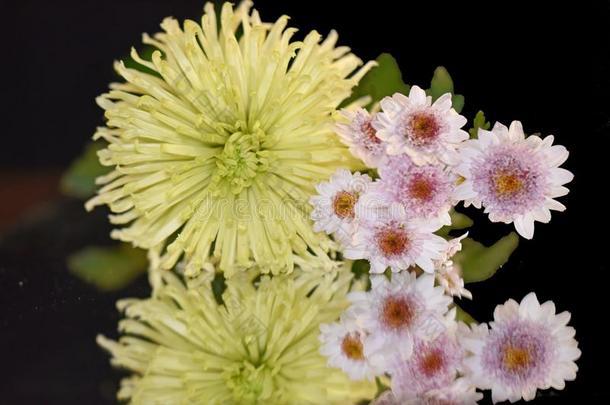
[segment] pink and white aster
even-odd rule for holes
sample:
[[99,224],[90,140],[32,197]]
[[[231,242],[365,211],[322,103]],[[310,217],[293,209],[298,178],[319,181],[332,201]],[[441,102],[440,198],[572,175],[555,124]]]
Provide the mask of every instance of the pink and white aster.
[[465,205],[473,204],[477,208],[483,207],[492,222],[513,223],[518,233],[529,240],[534,236],[534,221],[546,223],[551,219],[551,210],[561,211],[565,210],[565,206],[554,199],[566,195],[569,191],[564,185],[573,179],[573,174],[567,170],[559,167],[567,158],[569,154],[565,147],[558,145],[553,145],[554,137],[550,136],[543,138],[533,135],[526,137],[520,121],[513,121],[509,128],[497,122],[491,131],[480,129],[478,138],[466,142],[461,149],[462,163],[455,169],[465,180],[456,188],[459,198],[465,200]]
[[472,382],[480,389],[492,389],[492,399],[494,403],[508,400],[512,402],[522,399],[528,401],[534,398],[538,389],[556,388],[560,390],[565,387],[565,381],[570,381],[575,379],[578,368],[575,362],[580,356],[574,328],[567,326],[570,319],[570,312],[556,313],[554,302],[549,301],[540,304],[535,294],[531,292],[519,303],[511,299],[495,308],[494,321],[490,323],[490,329],[484,324],[473,326],[470,334],[463,334],[461,345],[472,354],[465,361],[465,367],[469,371]]
[[321,324],[320,329],[321,333],[319,339],[321,343],[320,353],[328,358],[328,366],[333,367],[340,368],[353,380],[362,380],[366,379],[371,380],[376,376],[383,374],[385,370],[380,370],[374,366],[366,355],[368,333],[357,324],[354,320],[347,317],[342,317],[341,321],[330,324]]
[[385,142],[377,137],[377,130],[373,127],[372,122],[375,117],[362,107],[354,110],[341,110],[341,116],[346,122],[336,124],[336,130],[342,142],[349,147],[349,151],[356,157],[362,160],[367,167],[376,168],[380,166],[384,162],[387,157]]
[[458,343],[457,330],[457,323],[455,319],[455,310],[453,310],[443,319],[437,319],[422,327],[425,331],[414,338],[412,355],[405,359],[397,358],[390,371],[392,378],[392,390],[397,397],[401,398],[420,397],[428,392],[449,387],[458,376],[458,372],[462,369],[462,364],[464,357],[464,351]]
[[365,330],[371,331],[367,344],[366,354],[380,369],[387,370],[391,369],[398,355],[407,358],[411,356],[414,342],[416,338],[424,338],[431,333],[430,328],[447,313],[451,299],[444,294],[442,287],[435,287],[433,276],[425,274],[418,277],[412,272],[405,272],[392,275],[392,281],[388,280],[384,275],[375,275],[371,276],[372,289],[367,292],[353,292],[347,295],[352,304],[347,313]]
[[412,218],[418,218],[429,221],[435,221],[442,225],[451,225],[449,211],[458,201],[455,196],[457,176],[447,169],[437,165],[416,165],[405,155],[390,157],[383,166],[379,169],[380,179],[373,190],[378,193],[383,194],[389,201],[399,203],[403,205],[408,216]]
[[362,218],[354,233],[352,245],[345,248],[344,257],[351,259],[365,259],[369,261],[371,273],[383,273],[389,266],[393,272],[399,272],[416,265],[428,273],[434,272],[434,261],[439,260],[447,245],[447,240],[433,233],[441,226],[433,221],[410,220],[402,209],[391,209],[387,212],[376,217]]
[[356,173],[352,174],[349,170],[343,169],[339,169],[332,176],[328,182],[319,183],[316,187],[318,194],[310,198],[310,203],[313,207],[311,217],[314,222],[314,231],[319,232],[323,231],[329,234],[334,234],[337,239],[344,243],[349,244],[354,230],[356,206],[362,194],[366,192],[371,182],[371,178],[365,174]]
[[468,133],[461,129],[467,122],[466,118],[455,111],[452,107],[451,94],[447,93],[440,97],[433,103],[431,97],[426,95],[425,91],[417,86],[412,86],[408,97],[398,93],[383,99],[380,103],[382,111],[378,113],[373,122],[373,126],[377,131],[377,137],[388,143],[386,150],[389,155],[407,154],[417,165],[443,163],[452,165],[459,162],[459,157],[456,151],[460,144],[469,138]]

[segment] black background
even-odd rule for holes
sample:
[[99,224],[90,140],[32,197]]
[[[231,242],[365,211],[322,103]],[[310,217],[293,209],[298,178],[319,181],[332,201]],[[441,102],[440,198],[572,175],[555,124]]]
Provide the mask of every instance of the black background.
[[[549,3],[488,2],[483,6],[464,2],[406,2],[401,8],[388,2],[370,2],[363,6],[350,1],[319,1],[279,2],[260,1],[256,5],[264,20],[274,20],[284,12],[301,32],[339,30],[341,44],[349,45],[362,59],[372,59],[385,50],[397,57],[407,83],[426,86],[436,65],[446,65],[456,84],[457,92],[466,95],[465,115],[471,118],[478,109],[484,110],[489,119],[507,124],[514,119],[522,120],[526,132],[552,134],[572,152],[566,167],[576,175],[569,195],[561,200],[569,210],[555,214],[549,225],[537,225],[534,241],[523,241],[513,258],[491,281],[471,286],[476,300],[462,304],[479,320],[491,320],[493,307],[511,297],[519,299],[532,290],[543,300],[554,299],[559,310],[571,310],[583,354],[577,381],[570,383],[559,396],[547,391],[536,403],[602,403],[606,396],[603,382],[607,377],[606,308],[607,237],[608,145],[610,108],[610,33],[610,7],[607,2]],[[2,2],[0,77],[0,169],[64,168],[81,150],[103,117],[93,100],[116,78],[111,68],[112,61],[128,54],[131,45],[139,46],[142,32],[154,33],[164,16],[199,19],[203,1],[36,1]],[[38,224],[25,224],[0,242],[0,404],[112,403],[118,374],[108,366],[108,357],[95,346],[94,335],[99,332],[114,336],[118,317],[113,304],[118,297],[147,294],[144,280],[117,294],[100,294],[65,273],[64,255],[92,242],[107,243],[108,228],[102,209],[92,215],[83,214],[79,202],[63,201],[47,210],[51,217]],[[510,227],[485,223],[470,235],[488,243],[509,231]]]

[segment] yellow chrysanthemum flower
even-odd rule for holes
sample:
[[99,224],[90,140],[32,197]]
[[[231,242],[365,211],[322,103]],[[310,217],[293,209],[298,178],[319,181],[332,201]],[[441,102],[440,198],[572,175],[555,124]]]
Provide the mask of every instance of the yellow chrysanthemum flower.
[[109,144],[99,155],[102,164],[116,167],[110,174],[97,180],[103,186],[86,207],[107,204],[113,213],[110,222],[125,226],[112,232],[112,236],[158,253],[162,268],[169,269],[182,260],[188,273],[195,274],[203,268],[219,268],[228,275],[257,264],[275,274],[292,270],[295,265],[330,267],[328,238],[313,232],[309,217],[308,199],[314,192],[314,185],[328,178],[339,167],[355,169],[358,164],[334,134],[332,114],[372,64],[358,69],[362,62],[345,47],[335,47],[338,35],[333,31],[323,42],[318,32],[310,32],[302,41],[290,42],[296,30],[287,26],[288,17],[284,16],[272,24],[262,23],[256,11],[250,12],[251,3],[245,2],[235,9],[224,3],[218,25],[213,5],[207,3],[201,25],[187,20],[182,29],[176,20],[168,18],[161,25],[163,32],[151,37],[145,35],[143,42],[157,48],[150,61],[143,60],[132,50],[132,58],[155,74],[150,74],[127,68],[117,61],[115,68],[127,83],[112,83],[110,92],[98,98],[98,103],[105,111],[107,125],[98,129],[94,138],[104,138]]
[[304,272],[298,268],[290,275],[252,277],[252,272],[246,272],[227,281],[220,305],[209,283],[188,289],[172,272],[160,272],[162,282],[151,299],[119,300],[118,307],[126,313],[127,319],[121,321],[119,327],[124,336],[117,342],[99,336],[98,343],[113,354],[112,364],[132,371],[134,376],[124,379],[118,397],[139,404],[267,404],[271,405],[332,404],[353,404],[363,399],[371,399],[377,390],[373,381],[352,381],[339,369],[327,367],[326,358],[320,354],[319,324],[336,321],[348,304],[346,297],[352,277],[347,268],[330,272],[312,271]]

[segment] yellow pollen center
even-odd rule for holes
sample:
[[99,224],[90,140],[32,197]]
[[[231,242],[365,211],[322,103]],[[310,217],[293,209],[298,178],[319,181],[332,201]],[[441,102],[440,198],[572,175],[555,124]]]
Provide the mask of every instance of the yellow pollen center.
[[531,356],[530,352],[526,349],[510,345],[504,349],[503,362],[507,369],[513,372],[517,372],[525,368],[530,364],[531,360]]
[[343,339],[341,344],[341,348],[344,355],[348,358],[352,360],[357,360],[359,361],[364,360],[363,345],[358,335],[351,334],[347,334]]
[[510,196],[515,194],[522,190],[524,183],[522,179],[517,175],[512,173],[506,172],[500,172],[495,175],[493,179],[496,193],[501,196]]
[[353,218],[355,215],[354,209],[355,205],[358,200],[357,194],[344,191],[341,191],[334,196],[333,203],[333,209],[335,214],[340,218]]
[[386,299],[382,309],[382,320],[385,325],[392,329],[396,329],[410,325],[415,316],[415,311],[407,300],[403,298],[390,297]]
[[406,250],[409,246],[410,242],[405,232],[390,229],[382,231],[378,236],[378,245],[383,254],[387,256],[391,256],[400,254]]

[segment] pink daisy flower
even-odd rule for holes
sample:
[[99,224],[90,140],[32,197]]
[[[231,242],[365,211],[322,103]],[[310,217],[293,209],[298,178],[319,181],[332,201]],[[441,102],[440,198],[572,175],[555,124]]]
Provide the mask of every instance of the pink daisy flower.
[[411,396],[420,396],[431,390],[439,389],[449,386],[456,379],[464,357],[464,351],[458,343],[454,328],[450,328],[431,340],[416,338],[413,344],[413,354],[404,361],[398,361],[391,370],[392,380],[392,390],[397,397],[404,398]]
[[347,295],[353,305],[348,309],[349,316],[366,330],[371,331],[367,344],[367,357],[381,369],[389,370],[395,362],[398,353],[405,358],[411,356],[414,340],[419,336],[424,337],[432,333],[430,321],[443,318],[448,309],[451,299],[443,294],[443,288],[434,286],[434,277],[426,274],[419,277],[409,271],[392,275],[392,281],[381,275],[371,277],[372,289],[368,292],[354,292]]
[[356,157],[362,160],[366,166],[374,168],[379,167],[384,161],[387,156],[385,143],[377,136],[377,130],[373,127],[372,122],[375,117],[362,107],[352,111],[348,110],[342,110],[340,115],[349,123],[341,123],[337,124],[336,129],[343,143],[349,147],[349,151]]
[[387,150],[389,155],[407,154],[416,165],[444,163],[449,164],[456,164],[458,160],[457,148],[461,143],[469,138],[468,133],[461,129],[467,122],[466,118],[458,114],[452,107],[451,94],[447,93],[432,103],[431,97],[425,95],[425,91],[417,86],[413,86],[408,97],[398,93],[381,101],[382,112],[378,113],[373,122],[373,126],[377,131],[377,137],[388,143]]
[[568,193],[568,189],[562,186],[573,179],[573,174],[559,166],[568,158],[568,152],[565,147],[553,144],[553,135],[543,138],[533,135],[526,138],[520,122],[514,120],[509,129],[498,122],[491,131],[479,130],[479,137],[465,143],[461,150],[462,162],[455,170],[466,180],[457,187],[457,196],[465,201],[465,205],[473,204],[477,208],[483,207],[492,222],[514,223],[516,229],[519,234],[528,239],[533,237],[535,221],[546,223],[551,219],[550,210],[564,211],[566,207],[554,199]]
[[394,273],[404,270],[416,265],[428,273],[434,272],[434,261],[439,260],[447,245],[447,241],[443,238],[432,233],[438,229],[439,225],[431,221],[417,221],[409,220],[403,211],[391,209],[385,214],[377,215],[377,219],[367,218],[362,218],[361,222],[355,231],[352,245],[347,247],[344,252],[345,257],[351,259],[367,259],[370,263],[372,273],[383,273],[389,266]]
[[351,379],[355,380],[372,379],[376,376],[383,374],[383,370],[379,370],[372,365],[369,358],[366,357],[367,347],[367,332],[358,326],[356,322],[348,317],[342,317],[341,321],[336,323],[320,325],[320,337],[321,345],[320,352],[328,358],[328,366],[342,369]]
[[578,368],[575,363],[581,353],[574,338],[575,330],[567,325],[571,316],[567,311],[556,315],[555,306],[550,300],[540,305],[535,294],[530,292],[520,303],[510,299],[503,305],[499,305],[494,312],[494,322],[490,322],[491,330],[484,324],[472,327],[470,334],[464,334],[461,340],[462,346],[473,355],[465,360],[465,365],[474,384],[481,389],[491,389],[494,403],[507,400],[514,402],[520,399],[529,400],[534,398],[538,389],[563,389],[566,381],[574,380]]
[[323,231],[329,234],[333,234],[341,243],[350,244],[355,224],[356,206],[362,194],[366,192],[371,182],[369,175],[357,173],[353,174],[349,171],[345,169],[340,169],[335,172],[329,182],[323,182],[316,185],[317,195],[310,198],[310,203],[313,207],[311,217],[314,222],[314,231],[319,232]]
[[458,201],[454,195],[457,180],[457,176],[448,170],[437,165],[427,165],[417,166],[405,155],[391,157],[379,171],[380,179],[372,190],[384,194],[386,199],[403,205],[408,216],[412,218],[419,218],[438,222],[442,225],[451,225],[449,211]]

